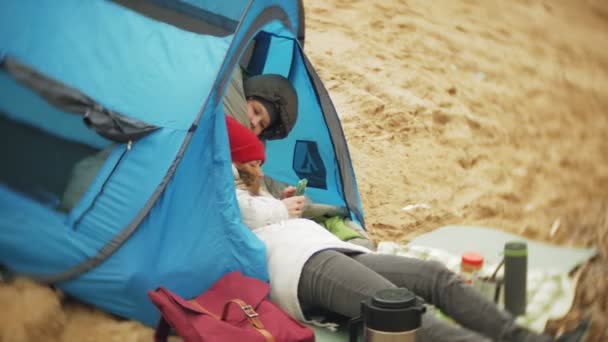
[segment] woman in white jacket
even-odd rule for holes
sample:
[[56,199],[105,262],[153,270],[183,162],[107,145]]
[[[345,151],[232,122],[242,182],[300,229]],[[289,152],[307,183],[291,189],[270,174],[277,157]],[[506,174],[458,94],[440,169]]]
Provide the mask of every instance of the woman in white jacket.
[[[304,196],[295,196],[280,200],[259,191],[263,173],[260,168],[265,160],[264,147],[255,135],[230,117],[227,122],[239,204],[243,221],[266,245],[271,290],[270,298],[295,318],[302,321],[307,321],[305,313],[311,310],[324,310],[350,317],[359,316],[360,302],[382,289],[398,287],[404,287],[438,307],[462,326],[458,326],[436,318],[431,314],[425,314],[417,338],[420,341],[552,341],[549,336],[535,334],[516,325],[513,317],[485,298],[440,263],[397,256],[372,253],[366,248],[340,240],[314,221],[300,218]],[[565,337],[564,341],[577,341],[577,339]]]

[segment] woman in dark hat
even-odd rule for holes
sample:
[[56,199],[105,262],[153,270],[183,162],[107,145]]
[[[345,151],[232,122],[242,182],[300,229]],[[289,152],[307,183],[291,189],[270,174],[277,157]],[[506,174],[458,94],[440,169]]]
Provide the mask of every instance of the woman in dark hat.
[[283,139],[287,136],[295,124],[298,112],[298,99],[295,89],[287,78],[277,74],[264,74],[244,78],[241,69],[237,67],[232,77],[223,100],[223,104],[227,115],[233,117],[252,131],[263,140]]
[[286,137],[294,126],[297,119],[298,109],[298,98],[294,88],[288,79],[278,74],[266,74],[249,77],[243,83],[244,92],[247,102],[247,118],[249,122],[251,130],[263,140],[281,139]]

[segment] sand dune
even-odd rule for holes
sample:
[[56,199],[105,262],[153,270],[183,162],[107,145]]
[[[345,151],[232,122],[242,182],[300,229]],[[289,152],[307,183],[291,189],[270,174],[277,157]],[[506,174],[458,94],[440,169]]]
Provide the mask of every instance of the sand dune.
[[[341,117],[355,167],[369,231],[374,239],[406,242],[416,235],[447,224],[484,224],[533,238],[567,245],[598,246],[601,256],[584,270],[575,305],[567,319],[549,324],[548,332],[571,327],[580,316],[593,315],[592,341],[608,339],[608,193],[608,5],[603,0],[509,1],[386,1],[306,0],[307,38],[305,49],[327,87]],[[0,286],[0,342],[47,341],[151,341],[152,331],[135,322],[123,321],[63,298],[59,293],[24,280]],[[431,209],[402,210],[406,205],[426,203]],[[551,236],[549,228],[559,224],[559,229]]]
[[[549,330],[554,331],[561,325],[568,327],[585,312],[594,312],[594,339],[607,339],[606,325],[601,318],[607,316],[608,273],[606,266],[608,251],[608,144],[605,138],[608,131],[608,49],[606,3],[571,1],[548,2],[532,1],[493,2],[451,1],[395,1],[375,2],[316,2],[308,7],[308,51],[330,91],[341,114],[358,178],[369,229],[376,240],[406,241],[419,234],[447,224],[478,224],[496,227],[533,238],[569,245],[597,246],[603,251],[600,260],[590,266],[584,276],[577,303],[568,320],[551,325]],[[403,212],[404,206],[423,203],[432,208]],[[555,234],[550,234],[551,226],[559,226]]]

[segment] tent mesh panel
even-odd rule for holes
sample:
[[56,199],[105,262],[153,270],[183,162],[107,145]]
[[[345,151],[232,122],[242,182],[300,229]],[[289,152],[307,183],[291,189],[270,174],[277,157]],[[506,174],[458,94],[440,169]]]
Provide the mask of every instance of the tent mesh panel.
[[81,159],[97,152],[98,150],[83,144],[73,142],[54,136],[36,128],[11,120],[0,111],[0,159],[2,160],[0,170],[0,183],[3,183],[16,190],[24,193],[41,201],[55,201],[61,197],[70,177],[72,168]]

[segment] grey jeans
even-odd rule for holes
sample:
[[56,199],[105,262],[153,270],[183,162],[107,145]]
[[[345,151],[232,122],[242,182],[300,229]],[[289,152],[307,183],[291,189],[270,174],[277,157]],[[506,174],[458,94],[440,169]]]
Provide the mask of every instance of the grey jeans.
[[308,260],[303,269],[299,283],[298,294],[303,309],[319,309],[331,311],[351,318],[360,315],[360,302],[381,289],[396,287],[405,287],[458,322],[459,326],[437,318],[430,312],[423,316],[422,326],[417,335],[417,341],[551,341],[551,337],[535,334],[516,325],[512,316],[500,309],[440,263],[392,255],[370,253],[366,254],[347,255],[333,250],[326,250],[316,254]]

